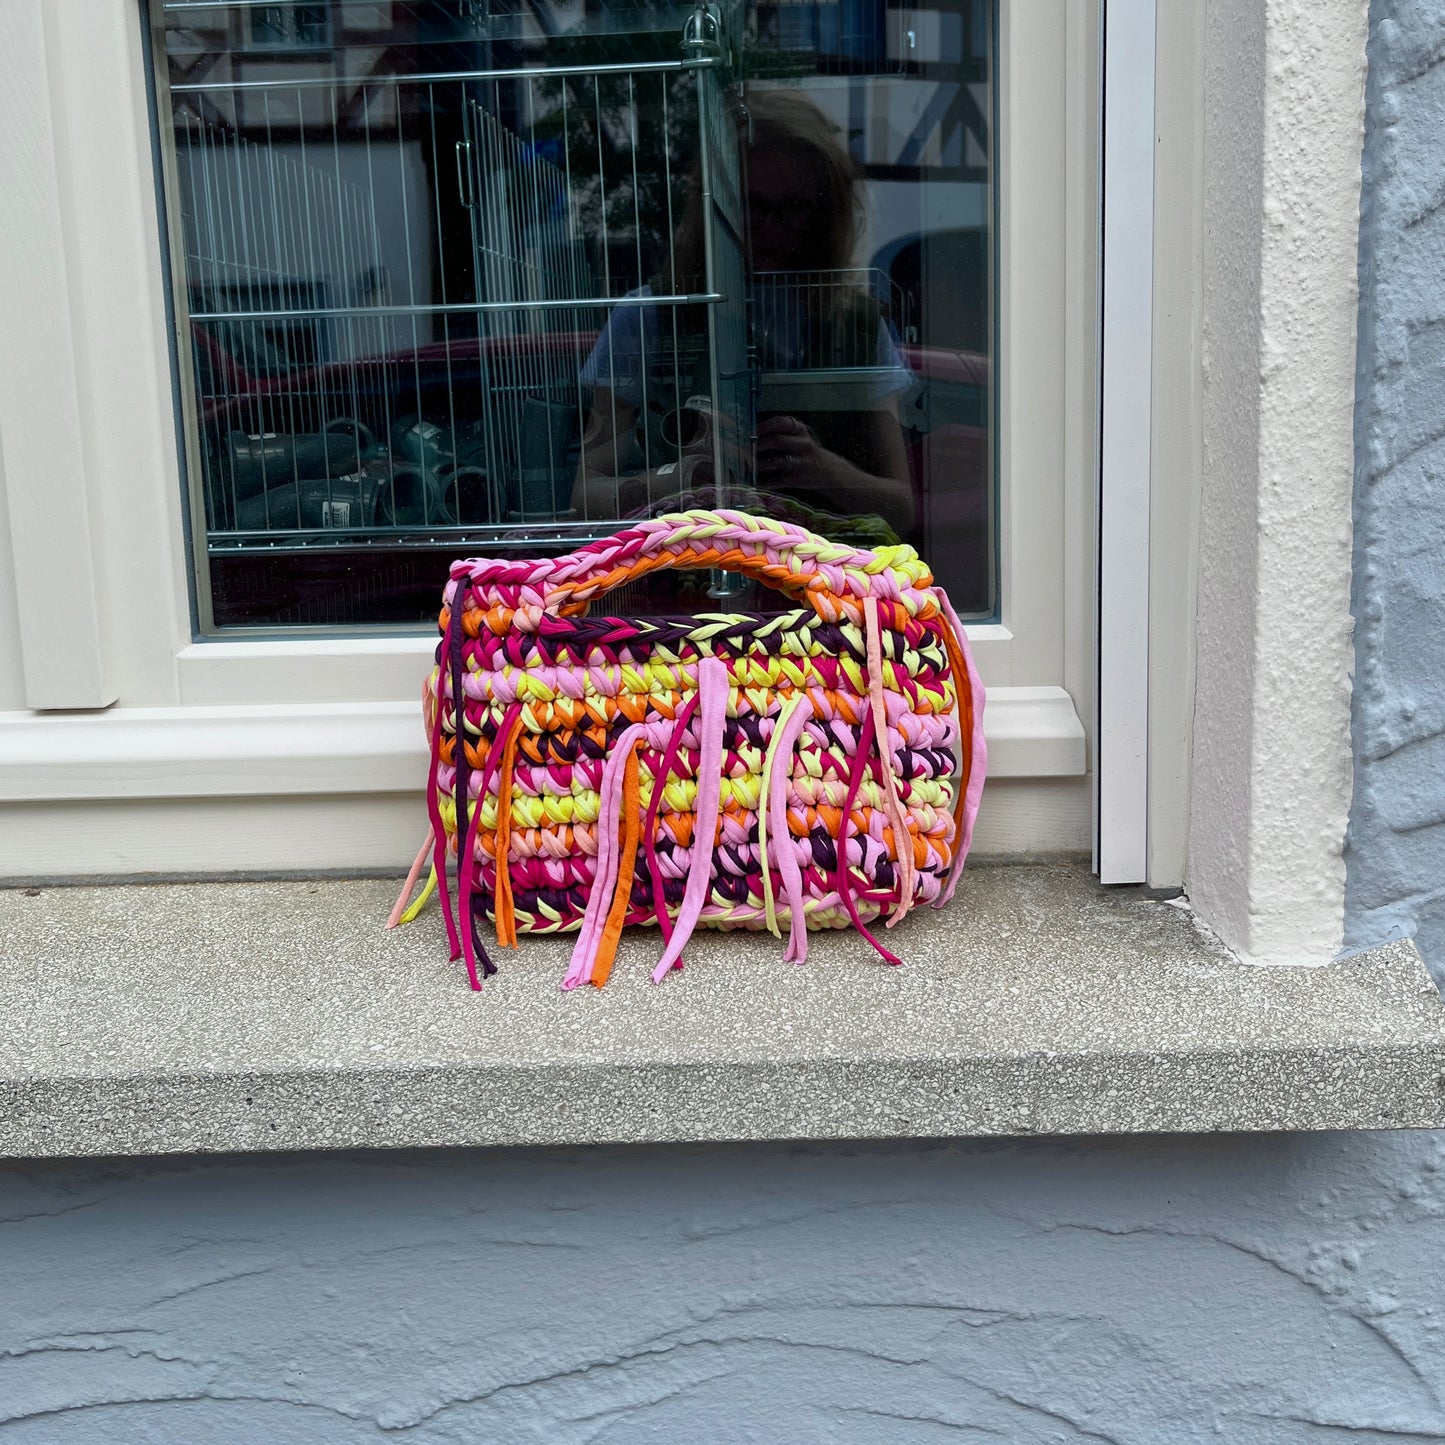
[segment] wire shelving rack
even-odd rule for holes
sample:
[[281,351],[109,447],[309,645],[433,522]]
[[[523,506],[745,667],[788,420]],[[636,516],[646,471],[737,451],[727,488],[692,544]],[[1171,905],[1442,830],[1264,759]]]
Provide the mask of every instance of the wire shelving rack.
[[[544,535],[571,542],[616,527],[623,506],[601,507],[577,479],[602,401],[628,425],[610,425],[616,470],[636,504],[677,485],[668,470],[707,468],[720,490],[743,476],[753,423],[744,306],[744,250],[736,72],[724,13],[713,3],[672,12],[675,41],[664,58],[537,67],[511,49],[511,63],[431,70],[397,68],[358,75],[345,53],[308,55],[309,64],[217,65],[197,78],[172,77],[164,98],[176,142],[170,196],[178,300],[188,364],[192,486],[210,554],[344,547],[486,547]],[[218,5],[168,0],[167,23],[246,24],[244,0]],[[322,32],[269,14],[326,7],[269,7],[267,31],[317,42]]]

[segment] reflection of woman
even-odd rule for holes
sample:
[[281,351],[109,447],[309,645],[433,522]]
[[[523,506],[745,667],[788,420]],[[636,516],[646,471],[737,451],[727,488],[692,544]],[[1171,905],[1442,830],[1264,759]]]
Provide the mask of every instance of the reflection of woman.
[[[837,128],[806,97],[790,89],[748,95],[747,202],[753,337],[760,369],[766,374],[851,370],[868,381],[839,388],[783,386],[776,397],[764,389],[756,445],[757,486],[837,515],[877,513],[901,536],[913,526],[915,505],[896,403],[912,382],[877,303],[845,278],[826,276],[849,268],[862,219],[855,165],[841,144]],[[690,480],[682,467],[623,475],[640,461],[633,438],[639,419],[686,366],[678,357],[672,318],[655,306],[617,306],[582,371],[581,381],[592,389],[592,406],[572,501],[582,515],[595,518],[619,516]],[[697,184],[674,242],[674,265],[637,294],[701,291],[704,217]]]

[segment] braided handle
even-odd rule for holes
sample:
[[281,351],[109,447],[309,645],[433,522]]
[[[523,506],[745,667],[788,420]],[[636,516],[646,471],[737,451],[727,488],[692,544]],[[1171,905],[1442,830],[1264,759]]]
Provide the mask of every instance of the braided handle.
[[825,619],[857,618],[859,605],[865,597],[902,602],[910,613],[931,613],[936,605],[929,591],[933,576],[911,547],[898,545],[873,552],[830,541],[796,525],[740,512],[698,510],[649,520],[558,560],[544,588],[544,607],[564,615],[575,612],[610,591],[659,569],[717,569],[749,576],[798,600],[805,600]]

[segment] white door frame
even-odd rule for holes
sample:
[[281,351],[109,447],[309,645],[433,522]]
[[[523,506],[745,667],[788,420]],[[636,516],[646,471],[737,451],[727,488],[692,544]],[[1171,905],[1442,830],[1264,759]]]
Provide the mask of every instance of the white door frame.
[[1146,879],[1147,855],[1150,526],[1155,120],[1155,0],[1105,0],[1103,34],[1101,359],[1100,370],[1098,659],[1095,863],[1101,881],[1107,884],[1138,883]]

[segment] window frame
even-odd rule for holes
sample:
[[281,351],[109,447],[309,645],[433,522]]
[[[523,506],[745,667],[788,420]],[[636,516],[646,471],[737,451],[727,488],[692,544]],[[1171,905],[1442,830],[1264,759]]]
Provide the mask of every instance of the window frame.
[[[1092,139],[1077,115],[1079,92],[1093,89],[1094,75],[1079,73],[1088,49],[1088,25],[1079,25],[1080,8],[1046,4],[1020,5],[1004,0],[999,9],[997,240],[1001,320],[996,357],[998,405],[992,440],[997,452],[1001,569],[999,621],[969,624],[970,640],[986,682],[994,686],[1071,686],[1063,655],[1073,643],[1063,622],[1077,562],[1067,555],[1071,530],[1063,493],[1083,477],[1069,475],[1067,456],[1081,427],[1068,413],[1091,388],[1093,362],[1086,349],[1089,278],[1070,266],[1069,256],[1090,236],[1086,218],[1068,214],[1068,186],[1092,164],[1086,148],[1068,141]],[[334,657],[335,628],[303,628],[214,631],[209,622],[209,602],[202,585],[194,599],[195,643],[176,657],[180,673],[213,669],[201,649],[223,644],[284,640],[308,644],[293,651],[323,660]],[[418,658],[431,650],[433,639],[412,626],[368,628],[369,635],[416,637]],[[191,555],[205,557],[205,522],[191,506]],[[163,93],[164,50],[156,30],[152,37],[154,84]],[[174,195],[173,156],[160,144],[167,193]],[[194,382],[187,367],[177,362],[175,384],[188,393]],[[259,680],[248,674],[246,688],[227,699],[242,703]],[[193,474],[198,465],[193,440],[182,438]],[[1029,186],[1010,185],[1009,170],[1031,175]],[[396,653],[391,648],[378,648],[378,666]]]
[[1102,883],[1142,883],[1148,874],[1148,772],[1151,464],[1156,113],[1156,0],[1108,0],[1103,14],[1104,83],[1102,89],[1101,164],[1110,181],[1101,209],[1098,662],[1099,674],[1094,781],[1096,806],[1094,864]]
[[[93,643],[80,627],[68,642],[66,677],[87,657],[105,672],[106,686],[64,706],[101,707],[113,701],[170,740],[139,761],[119,750],[110,797],[173,796],[154,776],[164,756],[183,757],[205,708],[255,709],[260,726],[254,758],[226,755],[238,778],[254,776],[259,796],[285,750],[287,708],[332,709],[339,746],[354,765],[325,770],[327,788],[374,789],[367,761],[397,743],[390,714],[382,734],[367,733],[355,710],[415,702],[435,637],[398,631],[355,637],[300,633],[202,638],[194,632],[176,412],[162,230],[158,213],[141,0],[101,0],[84,11],[23,0],[29,39],[0,56],[0,83],[22,85],[54,129],[46,183],[54,189],[71,304],[67,365],[75,380],[80,463],[66,471],[64,492],[85,504],[92,535],[59,507],[18,529],[12,477],[10,515],[22,602],[13,625],[27,645],[18,685],[0,683],[0,708],[16,713],[57,705],[29,658],[53,638],[54,578],[65,575],[77,608],[87,573],[98,604]],[[1009,814],[996,834],[998,851],[1086,848],[1091,824],[1087,775],[1094,707],[1095,472],[1097,369],[1096,265],[1099,6],[1096,0],[1000,0],[998,191],[1001,326],[998,352],[1001,620],[967,629],[989,692],[994,814]],[[53,380],[16,371],[12,405],[44,411]],[[84,797],[55,774],[49,798]],[[305,755],[307,726],[297,725],[296,746]]]
[[[1070,425],[1068,389],[1089,390],[1094,362],[1085,352],[1088,328],[1072,337],[1071,290],[1087,280],[1070,272],[1069,254],[1086,250],[1093,239],[1087,219],[1068,214],[1067,197],[1072,170],[1089,170],[1093,159],[1069,139],[1093,140],[1090,127],[1073,114],[1079,89],[1093,89],[1097,75],[1080,73],[1089,49],[1086,28],[1074,23],[1081,7],[1000,1],[997,12],[1000,55],[995,113],[998,130],[995,218],[997,269],[994,412],[990,432],[998,497],[999,619],[969,625],[970,640],[986,683],[997,686],[1067,685],[1064,668],[1066,591],[1075,568],[1067,554],[1065,488],[1081,479],[1068,476],[1064,437]],[[206,520],[183,480],[190,535],[189,569],[195,644],[311,639],[317,660],[332,656],[328,643],[341,636],[419,637],[418,656],[431,650],[431,634],[409,624],[377,625],[351,634],[330,626],[217,630],[212,621],[206,571]],[[164,180],[160,198],[162,242],[172,268],[162,280],[174,308],[172,275],[182,273],[179,232],[165,225],[165,208],[177,194],[174,154],[159,136],[168,112],[161,0],[136,0],[149,24],[155,149]],[[193,376],[179,318],[172,331],[174,380],[182,416],[197,414]],[[196,439],[178,419],[177,432],[190,477],[202,473]],[[183,674],[201,654],[187,651],[176,660]],[[1010,170],[1030,176],[1029,185],[1010,185]]]

